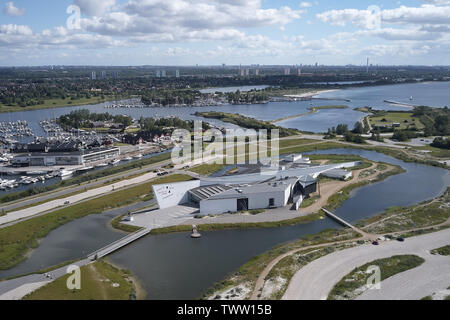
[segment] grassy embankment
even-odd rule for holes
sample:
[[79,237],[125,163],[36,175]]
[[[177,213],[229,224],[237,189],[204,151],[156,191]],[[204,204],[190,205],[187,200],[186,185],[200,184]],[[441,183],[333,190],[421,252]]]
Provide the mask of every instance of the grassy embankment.
[[24,107],[18,106],[12,106],[4,105],[0,103],[0,113],[11,112],[16,112],[36,110],[54,108],[66,107],[86,105],[96,104],[100,103],[129,98],[126,96],[105,96],[103,100],[101,97],[95,97],[75,99],[76,100],[58,98],[44,100],[44,103],[31,106]]
[[68,290],[66,284],[70,275],[66,275],[42,287],[22,299],[27,300],[136,300],[136,287],[134,281],[131,277],[131,273],[127,270],[119,269],[104,261],[105,260],[101,260],[94,263],[84,266],[80,268],[81,278],[81,290]]
[[191,180],[191,176],[181,175],[172,175],[166,177],[118,191],[90,200],[43,215],[0,229],[0,269],[9,269],[26,259],[26,253],[32,249],[38,247],[40,239],[44,238],[49,232],[64,224],[91,214],[98,214],[110,209],[125,206],[140,201],[151,194],[151,188],[152,184],[175,182]]
[[428,152],[425,154],[438,158],[442,158],[446,159],[450,158],[450,150],[446,149],[442,149],[434,147],[427,145],[429,146],[414,147],[410,147],[411,149],[419,151],[424,151]]
[[[450,200],[450,188],[448,188],[443,195],[435,199],[423,202],[414,206],[406,207],[392,207],[385,210],[385,212],[374,217],[363,220],[357,223],[358,227],[369,233],[376,234],[380,234],[396,232],[404,237],[417,235],[436,230],[435,226],[446,222],[450,217],[450,211],[447,206]],[[420,228],[427,228],[412,232],[403,232],[405,231]]]
[[380,267],[380,276],[382,281],[394,275],[419,266],[425,261],[423,258],[413,255],[398,255],[387,258],[375,260],[357,268],[356,268],[350,273],[342,278],[332,289],[328,297],[329,300],[353,299],[362,293],[361,288],[366,285],[369,277],[373,276],[373,272],[367,274],[366,271],[369,267],[374,265]]

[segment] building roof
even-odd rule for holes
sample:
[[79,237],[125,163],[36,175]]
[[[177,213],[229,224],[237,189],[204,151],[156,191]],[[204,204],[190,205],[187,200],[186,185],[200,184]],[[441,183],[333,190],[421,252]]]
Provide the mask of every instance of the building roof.
[[202,185],[219,184],[229,185],[250,184],[265,182],[272,179],[279,179],[289,177],[296,177],[300,178],[309,175],[314,178],[320,174],[329,170],[340,168],[353,167],[357,162],[350,162],[346,163],[341,163],[328,165],[312,166],[295,168],[291,168],[284,170],[279,170],[275,169],[270,171],[266,171],[258,173],[246,174],[227,176],[202,178]]
[[231,187],[218,184],[214,184],[216,185],[203,186],[192,189],[189,192],[192,197],[198,201],[204,200],[221,193],[231,188]]
[[249,185],[244,185],[236,186],[225,191],[221,193],[212,196],[208,199],[214,200],[223,199],[230,199],[238,197],[245,197],[245,195],[261,193],[279,192],[283,192],[287,189],[291,187],[298,179],[295,177],[291,177],[293,178],[282,179],[274,181]]

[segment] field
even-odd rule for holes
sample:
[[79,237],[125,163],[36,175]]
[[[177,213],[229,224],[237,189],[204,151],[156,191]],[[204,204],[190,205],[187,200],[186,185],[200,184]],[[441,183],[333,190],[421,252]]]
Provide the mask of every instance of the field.
[[[117,97],[107,96],[103,99],[99,97],[82,98],[74,100],[66,99],[53,99],[45,100],[43,104],[36,105],[32,106],[23,107],[17,106],[7,106],[0,103],[0,113],[5,112],[11,112],[26,111],[42,109],[54,108],[63,107],[78,106],[83,105],[96,104],[117,99]],[[119,99],[125,98],[124,96]]]
[[386,114],[379,116],[369,116],[371,126],[378,125],[376,126],[385,125],[390,125],[393,123],[400,123],[400,129],[406,129],[409,127],[415,127],[419,130],[423,129],[424,125],[420,121],[418,118],[414,118],[412,112],[387,112]]
[[420,150],[429,151],[429,153],[426,153],[434,157],[439,158],[450,158],[450,150],[446,149],[442,149],[430,146],[424,146],[422,147],[413,147],[414,150]]
[[92,263],[80,268],[81,274],[81,290],[68,290],[66,283],[69,275],[64,276],[48,284],[25,297],[24,300],[136,300],[136,288],[130,276],[130,272],[126,270],[121,270],[109,264],[102,260]]

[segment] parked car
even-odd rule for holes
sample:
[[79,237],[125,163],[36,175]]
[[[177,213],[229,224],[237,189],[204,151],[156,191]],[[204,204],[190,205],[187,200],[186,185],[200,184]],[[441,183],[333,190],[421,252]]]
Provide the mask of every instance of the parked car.
[[397,237],[397,239],[395,240],[402,242],[403,242],[406,240],[402,237]]
[[379,242],[377,241],[373,241],[372,244],[375,245],[379,245]]

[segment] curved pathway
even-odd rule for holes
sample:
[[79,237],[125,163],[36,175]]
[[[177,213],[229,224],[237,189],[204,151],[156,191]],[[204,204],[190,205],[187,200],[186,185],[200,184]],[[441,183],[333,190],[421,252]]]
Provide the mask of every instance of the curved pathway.
[[[425,258],[429,257],[428,251],[449,244],[450,234],[450,228],[440,231],[410,238],[407,238],[405,242],[389,241],[382,242],[379,246],[368,244],[332,253],[316,260],[310,263],[298,271],[292,279],[282,299],[295,300],[313,300],[326,299],[329,293],[336,283],[355,268],[377,259],[390,257],[394,255],[409,254],[413,254],[421,256]],[[414,289],[414,284],[412,288],[407,286],[403,286],[403,294],[406,295]],[[450,281],[450,272],[441,270],[447,280]],[[443,288],[436,287],[436,291]],[[431,292],[424,292],[424,296]],[[432,290],[431,286],[426,290]],[[420,277],[426,277],[425,274]]]

